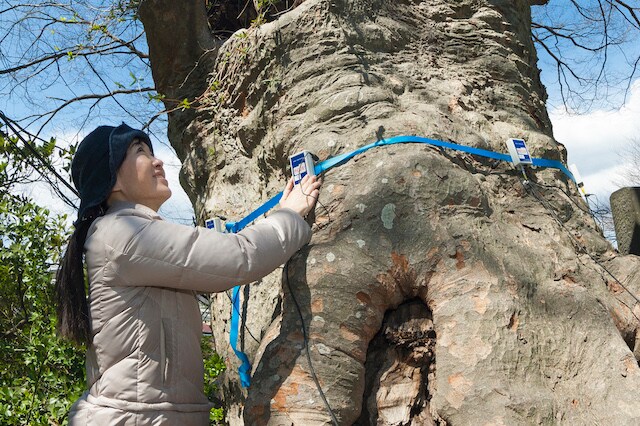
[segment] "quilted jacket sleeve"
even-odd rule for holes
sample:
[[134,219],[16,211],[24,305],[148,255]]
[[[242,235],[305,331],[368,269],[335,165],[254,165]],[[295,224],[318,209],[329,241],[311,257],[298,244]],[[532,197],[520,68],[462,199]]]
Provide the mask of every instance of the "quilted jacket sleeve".
[[234,286],[248,283],[260,279],[288,260],[292,255],[310,240],[311,232],[309,225],[296,213],[287,209],[280,209],[265,219],[237,234],[224,234],[200,227],[195,228],[155,219],[134,209],[125,209],[102,219],[96,229],[87,248],[87,256],[92,246],[101,246],[104,258],[102,277],[106,285],[141,286],[152,286],[209,292],[224,291]]

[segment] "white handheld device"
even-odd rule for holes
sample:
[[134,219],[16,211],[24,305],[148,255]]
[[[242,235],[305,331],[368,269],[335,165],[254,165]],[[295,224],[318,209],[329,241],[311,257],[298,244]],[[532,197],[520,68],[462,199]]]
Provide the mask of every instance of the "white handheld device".
[[209,219],[205,221],[205,224],[206,228],[215,230],[215,231],[223,233],[227,231],[226,230],[224,222],[219,217],[215,217]]
[[520,164],[527,164],[532,165],[533,163],[532,158],[529,152],[525,142],[523,139],[519,139],[511,138],[506,141],[507,146],[514,165],[514,166],[518,166]]

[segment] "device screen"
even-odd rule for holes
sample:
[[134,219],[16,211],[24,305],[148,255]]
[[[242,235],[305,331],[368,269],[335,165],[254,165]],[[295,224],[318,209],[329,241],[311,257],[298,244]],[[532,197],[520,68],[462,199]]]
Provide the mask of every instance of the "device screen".
[[294,180],[294,184],[298,184],[304,177],[307,173],[307,168],[304,153],[301,153],[291,157],[291,165],[292,173]]

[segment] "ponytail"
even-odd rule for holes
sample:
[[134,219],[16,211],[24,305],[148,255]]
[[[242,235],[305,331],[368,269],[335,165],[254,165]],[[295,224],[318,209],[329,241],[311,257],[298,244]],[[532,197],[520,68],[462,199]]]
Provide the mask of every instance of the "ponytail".
[[76,222],[74,231],[69,239],[67,247],[56,274],[55,287],[55,294],[57,307],[58,333],[63,337],[79,345],[91,343],[91,332],[84,274],[84,266],[83,262],[84,246],[89,228],[95,219],[105,213],[102,206],[97,206],[89,210],[86,215]]

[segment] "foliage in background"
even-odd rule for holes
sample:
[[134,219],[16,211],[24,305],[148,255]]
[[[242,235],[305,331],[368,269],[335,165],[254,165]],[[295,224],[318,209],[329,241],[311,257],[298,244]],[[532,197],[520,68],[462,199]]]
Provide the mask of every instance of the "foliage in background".
[[53,216],[47,209],[37,206],[25,198],[12,196],[3,191],[0,196],[0,233],[2,240],[0,251],[0,354],[0,425],[34,425],[65,424],[69,407],[82,392],[85,386],[84,371],[84,352],[57,338],[55,328],[55,309],[53,293],[53,270],[65,241],[64,217]]
[[13,131],[9,121],[7,131],[0,130],[0,346],[0,425],[47,425],[64,424],[69,407],[84,389],[84,351],[58,339],[55,328],[55,309],[53,293],[53,270],[57,264],[63,246],[66,241],[65,217],[51,214],[48,209],[38,206],[26,197],[17,195],[20,187],[39,181],[53,182],[50,169],[54,157],[68,163],[70,157],[61,151],[54,155],[55,139],[31,143]]
[[[223,359],[212,348],[210,336],[203,336],[201,340],[201,346],[204,363],[204,390],[209,400],[221,406],[221,404],[216,395],[218,390],[216,382],[217,377],[226,369],[226,366]],[[222,422],[224,418],[224,412],[223,408],[213,408],[210,413],[210,423],[214,425]]]

